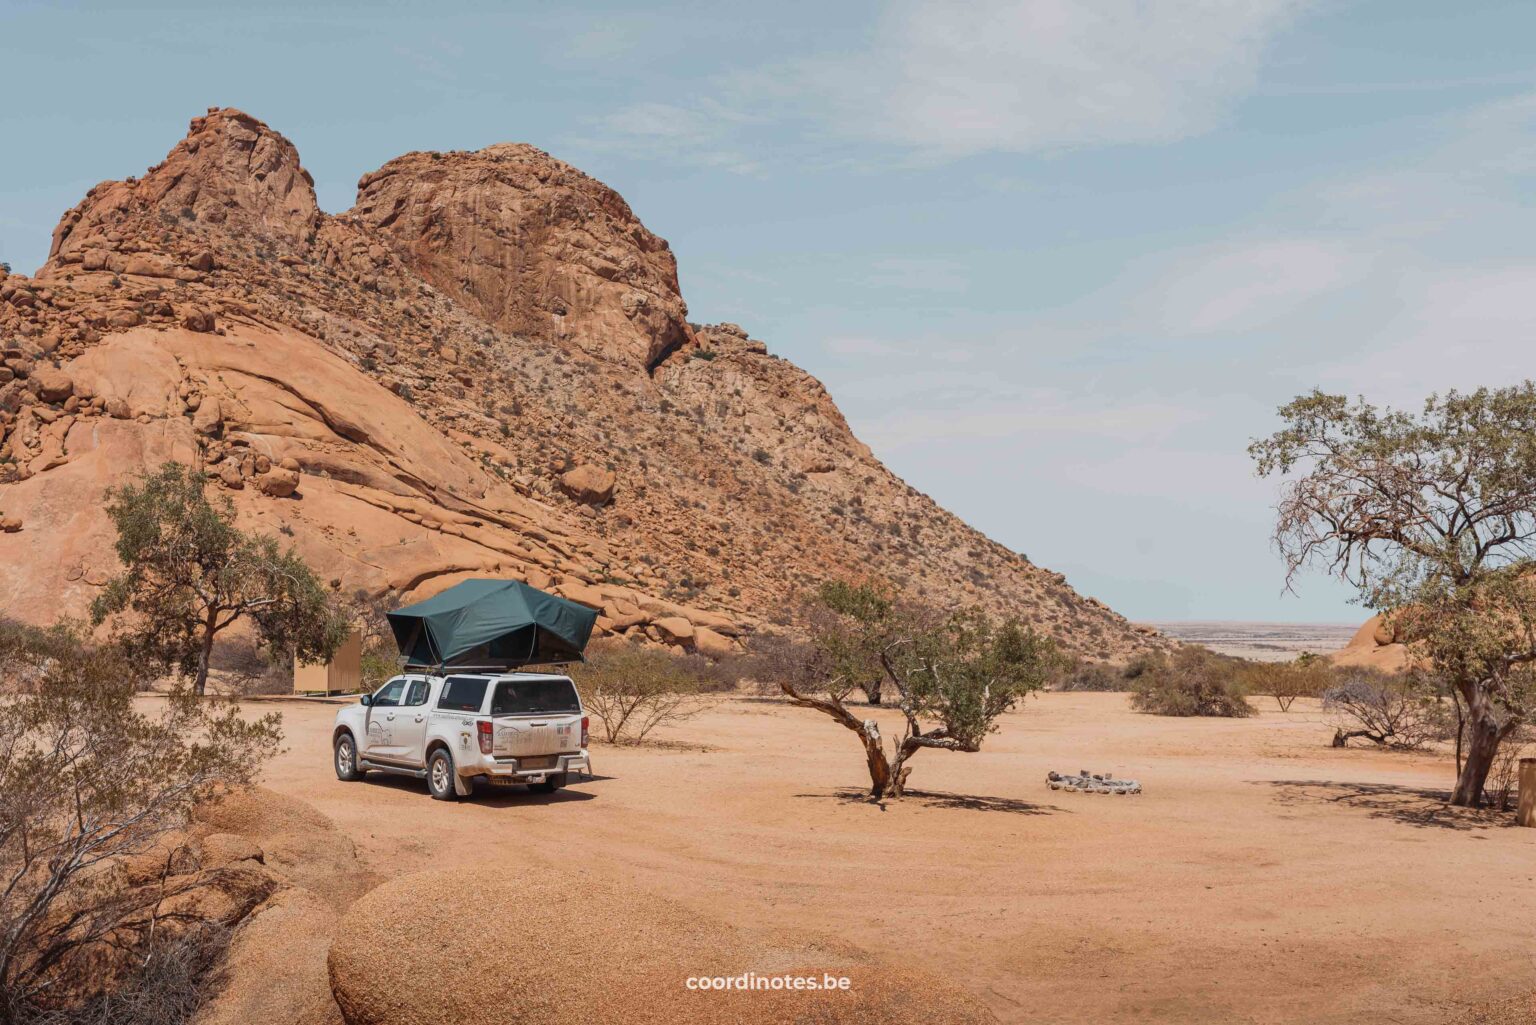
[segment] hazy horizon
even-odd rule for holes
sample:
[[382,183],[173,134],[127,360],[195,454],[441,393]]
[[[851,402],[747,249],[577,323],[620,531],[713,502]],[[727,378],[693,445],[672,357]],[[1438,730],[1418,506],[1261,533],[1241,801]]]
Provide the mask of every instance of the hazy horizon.
[[855,430],[894,471],[972,524],[1137,621],[1345,623],[1366,618],[1342,586],[1311,575],[1283,594],[1283,569],[1268,544],[1274,484],[1254,480],[1245,445],[1276,427],[1274,408],[1313,385],[1403,405],[1449,387],[1509,384],[1527,375],[1523,336],[1535,325],[1536,220],[1525,197],[1536,162],[1536,72],[1528,58],[1536,8],[1509,2],[1476,6],[1262,0],[1108,7],[1053,0],[820,4],[556,8],[538,5],[162,4],[153,16],[113,5],[0,1],[5,75],[18,102],[2,115],[15,148],[0,182],[0,258],[29,274],[43,260],[56,219],[100,180],[134,175],[161,159],[207,105],[239,106],[295,140],[326,211],[347,209],[358,177],[403,152],[527,140],[612,185],[674,250],[694,321],[735,321],[825,382]]

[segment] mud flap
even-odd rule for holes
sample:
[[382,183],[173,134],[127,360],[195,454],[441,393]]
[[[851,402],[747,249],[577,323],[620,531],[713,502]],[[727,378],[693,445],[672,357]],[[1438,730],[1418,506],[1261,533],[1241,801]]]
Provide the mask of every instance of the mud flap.
[[455,794],[460,797],[467,797],[472,795],[473,791],[470,782],[456,772],[453,775]]

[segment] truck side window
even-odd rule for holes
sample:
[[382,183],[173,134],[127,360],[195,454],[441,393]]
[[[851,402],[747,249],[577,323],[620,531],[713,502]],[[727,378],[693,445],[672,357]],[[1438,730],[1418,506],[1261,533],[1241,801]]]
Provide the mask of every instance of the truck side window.
[[437,706],[441,710],[478,713],[483,702],[488,683],[485,678],[463,677],[455,676],[447,679]]
[[392,707],[397,706],[401,703],[401,699],[407,681],[402,678],[391,681],[378,691],[371,702],[374,707]]
[[428,695],[428,684],[422,680],[412,680],[404,704],[408,706],[419,706],[426,703]]

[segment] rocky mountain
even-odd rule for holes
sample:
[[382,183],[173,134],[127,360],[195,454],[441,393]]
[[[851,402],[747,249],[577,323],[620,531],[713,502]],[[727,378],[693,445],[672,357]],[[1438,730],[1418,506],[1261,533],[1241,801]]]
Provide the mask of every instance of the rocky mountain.
[[356,206],[335,217],[322,212],[293,144],[258,120],[236,110],[212,109],[144,176],[99,184],[58,223],[48,261],[35,277],[0,277],[0,609],[35,621],[82,609],[115,567],[102,493],[117,480],[170,457],[198,463],[218,477],[246,524],[286,534],[336,588],[386,599],[420,597],[471,575],[512,575],[601,609],[601,629],[720,655],[764,623],[780,619],[794,594],[831,575],[881,575],[936,601],[996,601],[1090,657],[1117,658],[1167,643],[971,528],[890,473],[854,435],[820,382],[732,324],[690,324],[673,254],[613,190],[530,145],[497,145],[476,152],[408,153],[360,179]]

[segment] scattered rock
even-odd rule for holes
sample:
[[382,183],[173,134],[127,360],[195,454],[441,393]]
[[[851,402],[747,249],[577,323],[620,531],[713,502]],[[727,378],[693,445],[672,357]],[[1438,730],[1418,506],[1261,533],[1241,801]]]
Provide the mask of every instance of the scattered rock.
[[193,307],[189,309],[183,314],[182,323],[186,329],[196,332],[213,332],[217,326],[214,314],[207,310]]
[[1085,769],[1074,775],[1066,775],[1051,771],[1047,775],[1049,789],[1089,793],[1131,795],[1139,794],[1143,791],[1140,782],[1136,780],[1117,780],[1106,774],[1094,774]]
[[706,657],[716,660],[727,658],[737,654],[738,650],[736,644],[728,638],[706,627],[695,626],[693,641],[695,650]]
[[604,505],[612,499],[616,485],[616,477],[612,472],[591,464],[585,464],[566,471],[560,478],[561,489],[574,500],[589,505]]
[[288,497],[294,494],[298,487],[300,475],[294,471],[280,467],[276,467],[254,478],[257,489],[270,497]]
[[62,402],[73,393],[73,382],[68,374],[60,369],[44,365],[35,369],[32,374],[32,380],[36,386],[38,397],[45,402]]
[[694,640],[696,633],[694,625],[687,619],[680,616],[670,616],[656,619],[653,624],[660,633],[663,639],[686,645]]
[[192,418],[193,428],[198,434],[211,437],[219,434],[222,428],[222,412],[221,405],[218,399],[214,397],[205,397],[199,403]]

